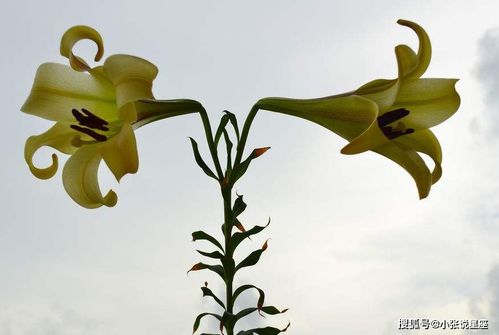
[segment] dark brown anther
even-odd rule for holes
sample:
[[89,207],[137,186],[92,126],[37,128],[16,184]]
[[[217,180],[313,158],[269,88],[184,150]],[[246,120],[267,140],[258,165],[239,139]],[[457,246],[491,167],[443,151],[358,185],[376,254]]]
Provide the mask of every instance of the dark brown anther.
[[388,112],[382,115],[377,118],[378,125],[381,130],[386,137],[390,139],[394,139],[401,136],[409,134],[414,133],[415,130],[411,128],[404,129],[400,129],[397,127],[387,126],[390,124],[401,119],[410,114],[410,111],[404,108],[400,108],[395,110]]
[[406,116],[410,113],[408,109],[402,108],[401,108],[391,111],[390,111],[378,117],[377,119],[379,127],[381,128],[389,124],[399,120]]
[[110,129],[104,125],[108,125],[108,122],[100,118],[86,109],[82,108],[82,112],[80,112],[76,109],[72,109],[72,113],[75,118],[81,126],[88,127],[92,129],[97,129],[103,131],[107,131]]
[[95,139],[97,141],[102,142],[107,140],[107,137],[103,135],[99,134],[92,130],[87,128],[82,127],[75,125],[73,125],[69,126],[73,129],[88,135]]

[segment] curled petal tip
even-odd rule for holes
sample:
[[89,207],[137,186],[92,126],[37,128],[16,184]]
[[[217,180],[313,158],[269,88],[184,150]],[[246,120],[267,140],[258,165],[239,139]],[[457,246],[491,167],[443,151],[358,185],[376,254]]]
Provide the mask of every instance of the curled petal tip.
[[114,207],[117,203],[118,198],[116,193],[112,190],[110,190],[104,198],[103,204],[108,207]]
[[61,39],[60,50],[61,55],[68,58],[70,60],[70,64],[73,69],[77,71],[86,71],[90,70],[90,66],[81,58],[75,55],[72,50],[75,44],[81,40],[88,39],[96,43],[98,49],[94,58],[95,61],[99,61],[102,57],[104,53],[103,40],[100,34],[94,29],[88,26],[78,25],[70,28],[64,33]]

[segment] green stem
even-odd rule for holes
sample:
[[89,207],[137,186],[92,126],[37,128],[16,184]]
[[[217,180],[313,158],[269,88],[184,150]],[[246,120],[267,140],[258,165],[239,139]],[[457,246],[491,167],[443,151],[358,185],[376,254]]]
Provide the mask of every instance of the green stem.
[[203,124],[209,149],[220,181],[223,180],[223,173],[218,156],[217,149],[214,143],[212,131],[209,119],[206,111],[202,106],[199,111]]
[[[234,267],[235,262],[233,258],[233,251],[230,244],[232,235],[233,222],[232,218],[233,214],[232,209],[232,187],[228,185],[222,185],[221,189],[224,205],[224,225],[225,247],[224,267],[227,275],[226,282],[226,313],[233,314],[234,301],[233,296],[233,289]],[[231,326],[227,325],[227,335],[233,335],[234,330]]]
[[255,117],[259,109],[258,104],[255,104],[250,111],[247,116],[244,124],[239,143],[238,143],[236,156],[234,166],[237,166],[241,161],[246,142],[249,132],[250,128]]

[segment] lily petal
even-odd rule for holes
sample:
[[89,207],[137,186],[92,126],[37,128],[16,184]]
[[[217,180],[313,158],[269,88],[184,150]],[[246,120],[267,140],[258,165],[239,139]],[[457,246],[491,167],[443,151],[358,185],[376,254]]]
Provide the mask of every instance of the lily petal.
[[413,177],[418,189],[420,199],[427,197],[430,191],[432,183],[432,177],[430,172],[424,161],[415,150],[403,144],[392,142],[390,142],[373,150],[373,151],[386,157],[397,163],[402,167]]
[[406,125],[416,130],[428,128],[435,126],[446,120],[456,112],[460,104],[460,98],[455,88],[456,79],[423,79],[419,79],[404,81],[400,89],[399,94],[395,103],[393,109],[404,108],[411,112],[403,120]]
[[99,187],[97,175],[98,175],[98,168],[102,159],[100,152],[91,146],[100,145],[95,144],[82,147],[67,160],[63,170],[63,184],[66,191],[72,199],[80,205],[86,208],[97,208],[103,205],[110,207],[114,206],[117,201],[117,196],[115,192],[111,190],[103,197]]
[[410,74],[406,74],[408,78],[418,78],[422,76],[428,67],[430,63],[432,50],[430,40],[427,34],[423,28],[417,24],[413,22],[406,20],[398,20],[397,23],[401,25],[406,26],[410,28],[415,31],[418,37],[419,41],[419,47],[417,55],[418,59],[418,64]]
[[75,108],[79,109],[84,108],[90,111],[96,115],[108,121],[112,121],[117,118],[114,89],[111,83],[101,76],[95,76],[85,73],[76,72],[69,67],[65,65],[54,63],[44,63],[38,68],[30,95],[21,108],[23,112],[54,121],[59,121],[74,122],[75,120],[71,110]]
[[434,134],[428,129],[423,129],[411,134],[402,136],[397,138],[393,141],[401,143],[417,151],[425,154],[432,158],[434,162],[435,166],[432,172],[432,184],[436,183],[440,178],[442,174],[442,169],[441,165],[442,161],[442,152],[440,144],[438,140]]
[[81,58],[73,54],[72,50],[75,44],[81,40],[85,39],[89,39],[96,43],[98,49],[95,58],[95,62],[99,61],[102,57],[104,52],[103,41],[101,35],[94,29],[90,27],[81,25],[79,26],[75,26],[67,30],[64,34],[61,40],[60,49],[60,54],[68,58],[70,62],[71,67],[75,70],[80,72],[87,71],[91,69],[89,65]]
[[350,95],[346,96],[334,96],[317,99],[308,99],[308,100],[281,98],[264,98],[257,102],[256,106],[262,109],[300,117],[316,123],[330,130],[349,141],[363,133],[376,119],[378,114],[378,106],[372,101],[357,95]]
[[134,103],[137,114],[137,121],[133,124],[133,128],[137,129],[147,124],[163,119],[176,116],[198,112],[203,108],[201,104],[194,100],[185,99],[171,100],[163,100],[146,99],[142,100],[139,100]]
[[418,57],[412,49],[406,45],[398,45],[395,49],[396,56],[398,65],[398,74],[399,78],[403,78],[409,76],[417,68],[418,64]]
[[158,74],[158,70],[156,66],[148,61],[138,57],[127,55],[113,55],[106,59],[103,68],[106,75],[115,86],[116,94],[116,100],[118,108],[120,108],[120,116],[122,120],[127,120],[131,122],[136,121],[137,115],[132,105],[122,108],[127,104],[142,99],[154,99],[152,92],[152,83]]
[[33,175],[41,179],[49,179],[55,174],[58,168],[58,158],[56,154],[52,154],[52,163],[49,167],[43,168],[37,168],[33,162],[33,156],[40,147],[45,146],[49,146],[58,150],[66,154],[73,154],[77,149],[70,143],[75,136],[75,131],[70,128],[67,124],[57,123],[47,131],[39,135],[29,137],[26,142],[25,146],[24,155],[26,161]]
[[126,173],[136,173],[138,169],[138,156],[135,136],[132,127],[128,124],[124,124],[120,132],[109,140],[108,142],[102,144],[102,156],[111,171],[119,182]]
[[383,112],[387,110],[395,102],[400,85],[399,80],[394,80],[378,79],[370,82],[362,86],[352,93],[358,95],[376,102],[380,111]]

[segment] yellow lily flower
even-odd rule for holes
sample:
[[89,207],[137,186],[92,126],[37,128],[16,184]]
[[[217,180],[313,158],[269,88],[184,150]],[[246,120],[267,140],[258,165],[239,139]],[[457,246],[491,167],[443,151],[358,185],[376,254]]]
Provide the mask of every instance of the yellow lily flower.
[[96,208],[103,205],[114,206],[117,201],[117,194],[111,190],[103,197],[99,187],[97,175],[101,159],[105,162],[118,181],[126,174],[138,172],[138,158],[134,129],[153,121],[165,118],[199,111],[200,103],[190,100],[176,100],[156,101],[152,93],[152,83],[158,72],[156,66],[146,60],[128,55],[113,55],[107,58],[102,66],[92,68],[81,58],[72,53],[73,46],[82,39],[89,39],[96,43],[98,50],[94,61],[99,61],[103,55],[103,42],[99,33],[92,28],[85,26],[74,26],[64,34],[61,41],[60,53],[69,59],[70,66],[54,63],[45,63],[39,66],[31,92],[21,109],[23,112],[57,122],[49,130],[39,135],[28,137],[25,146],[25,159],[33,175],[41,179],[52,178],[58,169],[58,159],[56,154],[52,154],[52,164],[45,168],[38,168],[33,163],[33,155],[41,146],[49,146],[71,156],[65,164],[62,177],[65,190],[76,203],[87,208]]
[[[430,62],[431,54],[431,45],[428,36],[422,27],[410,21],[401,20],[397,22],[414,30],[419,40],[419,49],[416,54],[408,45],[398,45],[395,49],[398,66],[398,78],[392,80],[380,79],[372,81],[352,92],[316,99],[265,98],[256,103],[259,108],[303,118],[324,126],[350,142],[340,151],[345,154],[354,154],[371,150],[392,160],[404,168],[415,180],[421,200],[428,195],[432,185],[440,178],[442,171],[441,167],[442,157],[440,144],[430,128],[446,120],[456,112],[460,104],[460,98],[455,89],[456,79],[421,79]],[[431,173],[418,152],[426,154],[433,159],[435,166]]]

